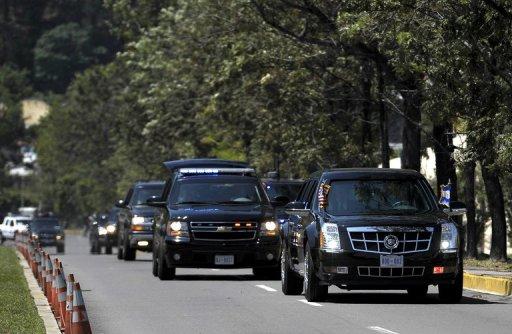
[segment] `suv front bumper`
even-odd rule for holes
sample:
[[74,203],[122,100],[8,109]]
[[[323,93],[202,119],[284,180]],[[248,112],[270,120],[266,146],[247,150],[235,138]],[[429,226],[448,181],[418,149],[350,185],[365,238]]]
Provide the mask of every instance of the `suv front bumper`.
[[[338,253],[329,253],[318,250],[316,254],[317,258],[315,262],[317,275],[322,284],[343,286],[348,289],[402,289],[414,286],[454,283],[462,267],[458,253],[444,253],[438,252],[434,254],[429,252],[405,254],[403,260],[403,270],[399,268],[380,268],[380,254],[345,251]],[[443,273],[434,275],[434,267],[443,267]],[[345,266],[347,270],[346,273],[339,273],[340,268],[342,272]]]
[[131,232],[128,236],[131,249],[132,248],[134,248],[138,250],[145,251],[152,251],[153,243],[153,232],[148,233],[146,232]]
[[[216,242],[209,242],[201,243],[192,241],[184,242],[177,242],[170,237],[166,237],[164,253],[168,264],[175,267],[196,268],[244,268],[267,267],[275,267],[279,265],[280,249],[280,242],[279,238],[274,238],[270,241],[253,241],[244,243]],[[234,255],[234,264],[230,265],[215,265],[215,255]]]

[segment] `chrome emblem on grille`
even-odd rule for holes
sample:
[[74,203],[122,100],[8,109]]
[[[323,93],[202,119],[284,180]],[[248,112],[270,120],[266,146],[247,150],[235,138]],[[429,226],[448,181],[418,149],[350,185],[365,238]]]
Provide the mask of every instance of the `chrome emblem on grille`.
[[384,245],[386,249],[392,250],[397,248],[399,244],[399,240],[396,236],[392,235],[389,235],[384,238]]
[[217,227],[217,232],[224,232],[231,231],[232,229],[231,227],[227,226],[221,226]]

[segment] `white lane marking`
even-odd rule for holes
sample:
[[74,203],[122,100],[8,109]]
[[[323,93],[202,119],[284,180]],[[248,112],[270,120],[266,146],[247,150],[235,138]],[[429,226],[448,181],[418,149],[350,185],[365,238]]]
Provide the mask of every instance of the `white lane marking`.
[[371,326],[366,328],[368,328],[368,329],[382,333],[389,334],[400,334],[398,333],[393,331],[377,326]]
[[254,285],[257,287],[270,292],[276,292],[277,290],[272,288],[265,285]]
[[213,271],[220,271],[220,269],[210,269]]
[[302,300],[298,300],[298,301],[311,306],[320,307],[323,305],[315,302],[309,302],[305,299],[300,299]]

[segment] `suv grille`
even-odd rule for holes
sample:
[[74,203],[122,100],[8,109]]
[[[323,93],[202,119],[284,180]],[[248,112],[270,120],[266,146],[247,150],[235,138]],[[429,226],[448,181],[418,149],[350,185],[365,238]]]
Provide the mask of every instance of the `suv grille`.
[[[381,254],[405,254],[429,251],[434,229],[431,227],[422,228],[412,227],[349,227],[347,230],[352,247],[356,251]],[[389,236],[393,236],[397,239],[397,243],[394,248],[390,249],[385,246],[384,239]]]
[[425,267],[414,267],[392,268],[386,268],[371,266],[358,266],[358,275],[362,277],[381,277],[385,278],[402,277],[421,277],[424,273]]
[[251,240],[255,239],[258,227],[258,223],[254,222],[191,222],[190,225],[192,235],[195,240],[222,241],[232,241]]

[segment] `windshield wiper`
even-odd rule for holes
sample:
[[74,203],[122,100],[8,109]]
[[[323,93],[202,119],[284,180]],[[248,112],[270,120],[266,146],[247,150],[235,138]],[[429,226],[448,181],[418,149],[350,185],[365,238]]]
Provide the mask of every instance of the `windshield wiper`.
[[184,201],[180,202],[172,203],[175,205],[195,204],[204,205],[216,204],[215,202],[211,202],[193,201]]
[[250,201],[218,201],[220,202],[215,202],[215,204],[244,204],[242,205],[251,204],[259,204],[258,202]]

